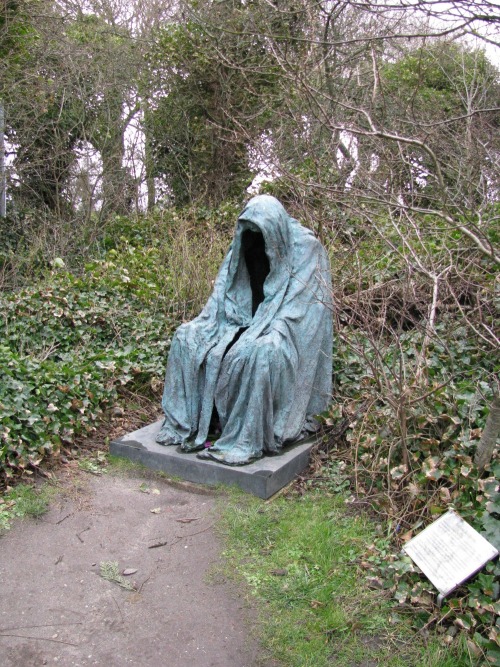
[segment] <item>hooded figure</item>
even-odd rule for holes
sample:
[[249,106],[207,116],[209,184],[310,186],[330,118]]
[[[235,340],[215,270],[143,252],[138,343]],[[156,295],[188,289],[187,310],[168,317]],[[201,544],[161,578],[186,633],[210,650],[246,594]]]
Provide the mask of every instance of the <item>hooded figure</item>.
[[[313,417],[326,409],[330,401],[332,374],[332,301],[329,261],[325,251],[313,234],[288,215],[278,200],[268,195],[260,195],[251,199],[239,217],[233,242],[218,274],[211,297],[198,317],[178,328],[172,341],[167,367],[162,406],[166,417],[156,440],[163,445],[180,445],[183,451],[205,450],[197,455],[231,465],[243,465],[266,454],[276,454],[285,443],[295,441],[318,428]],[[217,420],[221,435],[210,448],[205,449],[205,443]]]

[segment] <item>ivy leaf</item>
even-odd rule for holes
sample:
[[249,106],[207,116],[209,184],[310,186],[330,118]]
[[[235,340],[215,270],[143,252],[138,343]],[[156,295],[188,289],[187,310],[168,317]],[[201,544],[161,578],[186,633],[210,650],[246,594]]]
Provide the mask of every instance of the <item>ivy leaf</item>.
[[443,472],[438,468],[440,462],[440,458],[436,456],[429,456],[424,462],[422,466],[422,470],[424,474],[427,479],[438,480],[443,476]]
[[500,493],[496,493],[493,498],[493,499],[488,501],[486,504],[486,509],[489,514],[493,514],[495,513],[500,515]]
[[497,519],[490,514],[484,514],[481,521],[483,525],[482,535],[497,549],[500,551],[500,520]]

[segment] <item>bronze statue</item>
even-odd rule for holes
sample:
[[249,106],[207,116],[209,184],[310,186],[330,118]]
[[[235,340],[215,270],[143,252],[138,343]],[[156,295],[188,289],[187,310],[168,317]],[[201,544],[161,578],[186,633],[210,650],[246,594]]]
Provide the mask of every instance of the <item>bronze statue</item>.
[[[163,445],[180,445],[185,452],[201,450],[198,456],[231,465],[243,465],[266,454],[276,454],[287,443],[295,442],[318,427],[314,416],[326,410],[330,399],[332,374],[332,300],[329,262],[324,248],[311,232],[289,216],[278,200],[268,195],[261,195],[251,199],[239,217],[233,242],[218,274],[212,294],[200,315],[191,322],[181,325],[173,338],[168,361],[162,406],[166,417],[156,440]],[[211,444],[206,439],[217,428],[221,436]]]

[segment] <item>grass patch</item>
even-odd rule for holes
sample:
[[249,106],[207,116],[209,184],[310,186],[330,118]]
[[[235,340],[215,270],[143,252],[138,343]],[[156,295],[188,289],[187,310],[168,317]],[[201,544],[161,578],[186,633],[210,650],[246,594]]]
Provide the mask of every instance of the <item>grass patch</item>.
[[258,600],[264,646],[273,658],[288,667],[320,667],[334,664],[341,667],[386,665],[390,667],[463,667],[472,664],[462,646],[450,647],[441,645],[437,639],[426,644],[423,637],[414,633],[402,611],[395,610],[384,591],[368,589],[365,575],[358,566],[358,560],[375,535],[369,518],[348,514],[342,497],[310,492],[303,497],[279,498],[268,504],[247,496],[235,495],[221,507],[221,529],[225,536],[228,569],[245,582],[251,595]]
[[20,484],[15,486],[0,498],[0,534],[10,529],[13,519],[27,516],[37,518],[43,515],[48,511],[50,499],[55,491],[54,488],[45,483],[39,487],[29,484]]
[[181,478],[169,477],[165,472],[158,470],[154,470],[142,464],[123,457],[108,454],[107,459],[108,466],[107,471],[111,474],[119,476],[133,476],[137,475],[147,478],[148,480],[155,479],[181,481]]

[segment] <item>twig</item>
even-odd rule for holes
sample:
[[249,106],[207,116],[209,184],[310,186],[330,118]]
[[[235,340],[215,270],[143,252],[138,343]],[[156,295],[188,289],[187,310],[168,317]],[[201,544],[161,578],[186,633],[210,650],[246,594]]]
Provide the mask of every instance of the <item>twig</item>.
[[89,530],[90,530],[90,526],[77,533],[76,535],[79,540],[83,545],[84,541],[81,537],[80,538],[81,533],[85,532]]
[[46,638],[33,636],[28,636],[13,634],[0,634],[0,637],[13,637],[27,639],[47,641],[55,643],[68,645],[77,647],[79,644],[68,642],[62,640],[58,640],[50,638]]
[[167,545],[168,543],[168,541],[162,541],[164,542],[159,542],[152,545],[148,546],[148,549],[152,549],[162,547]]
[[56,522],[55,525],[57,525],[61,524],[64,520],[73,515],[73,512],[69,513],[61,519]]
[[123,614],[120,607],[116,601],[111,591],[109,591],[112,598],[119,612],[121,617],[122,622],[123,624],[124,620]]
[[11,627],[5,628],[0,629],[0,634],[12,631],[12,630],[31,629],[50,627],[68,626],[75,625],[80,625],[84,622],[69,622],[67,623],[55,623],[31,625]]
[[455,611],[455,610],[456,609],[452,608],[445,614],[440,618],[439,619],[434,616],[432,616],[428,622],[421,628],[418,631],[419,634],[421,634],[431,625],[432,625],[435,621],[437,626],[438,625],[442,623],[451,613]]
[[150,574],[142,583],[137,591],[138,594],[140,594],[144,585],[150,580],[151,576]]
[[176,535],[177,538],[182,539],[186,537],[189,537],[197,535],[204,532],[213,527],[213,524],[211,524],[204,529],[197,532],[186,535],[181,535],[183,536]]
[[372,399],[372,400],[364,402],[359,409],[355,412],[355,421],[357,421],[360,415],[364,412],[362,422],[356,439],[355,452],[354,468],[355,482],[355,492],[357,496],[359,493],[358,464],[358,460],[360,441],[364,426],[366,420],[372,407],[376,401],[376,399]]

